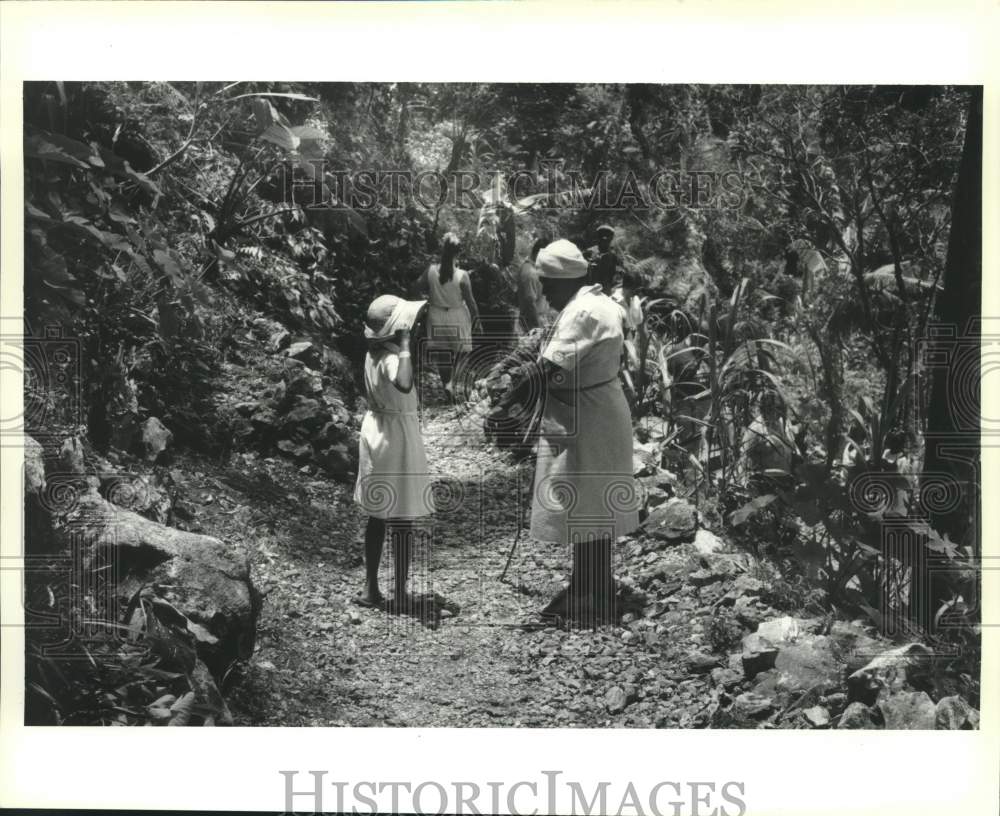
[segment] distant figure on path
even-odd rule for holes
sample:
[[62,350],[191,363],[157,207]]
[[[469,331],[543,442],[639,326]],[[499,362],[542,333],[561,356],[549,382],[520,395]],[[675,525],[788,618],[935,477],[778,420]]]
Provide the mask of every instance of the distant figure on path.
[[438,371],[442,384],[450,399],[454,401],[453,375],[463,356],[472,351],[472,329],[479,320],[479,312],[473,295],[468,272],[456,266],[455,259],[461,247],[458,237],[450,232],[444,235],[440,262],[429,266],[419,281],[420,290],[428,294],[429,303],[426,348],[430,359]]
[[549,324],[554,317],[552,310],[543,294],[536,262],[538,252],[549,242],[540,238],[533,243],[529,258],[522,263],[517,278],[516,288],[517,302],[519,312],[518,335],[525,334],[536,328]]
[[601,285],[605,294],[610,294],[621,265],[617,252],[611,246],[615,236],[615,231],[610,225],[604,224],[596,229],[597,245],[586,249],[585,258],[589,264],[589,273],[593,282]]
[[622,283],[611,290],[611,299],[625,310],[625,350],[628,355],[629,368],[635,372],[639,367],[639,355],[640,337],[645,331],[645,316],[642,312],[642,303],[637,292],[642,284],[642,276],[629,269],[622,273]]
[[368,408],[361,425],[359,447],[359,466],[354,499],[368,515],[365,537],[366,589],[356,602],[381,609],[385,601],[378,584],[378,573],[387,526],[394,553],[394,605],[398,611],[403,611],[414,536],[414,519],[434,513],[427,462],[419,425],[417,395],[413,388],[413,369],[410,350],[410,335],[427,301],[406,301],[391,295],[383,295],[373,301],[367,312],[365,334],[369,349],[365,361],[364,376]]

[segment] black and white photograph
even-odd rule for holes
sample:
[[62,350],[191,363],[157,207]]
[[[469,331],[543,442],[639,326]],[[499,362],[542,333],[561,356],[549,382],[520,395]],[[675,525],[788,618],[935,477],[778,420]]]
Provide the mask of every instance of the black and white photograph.
[[24,84],[26,536],[27,540],[25,722],[36,725],[975,729],[980,705],[977,584],[980,502],[977,478],[982,100],[980,87],[59,81]]
[[[274,55],[235,25],[241,8],[251,33],[275,7],[221,3],[186,30],[165,15],[148,48],[173,54],[144,64],[127,35],[97,33],[94,67],[44,66],[37,33],[5,61],[1,455],[3,459],[4,779],[41,772],[37,753],[50,745],[59,786],[20,783],[9,802],[93,806],[99,799],[141,807],[248,806],[295,812],[750,814],[841,811],[855,788],[860,810],[919,800],[935,807],[982,775],[995,722],[995,547],[991,551],[989,382],[994,344],[987,267],[994,256],[996,95],[983,70],[809,70],[769,53],[770,70],[710,69],[616,70],[610,55],[648,47],[655,35],[612,23],[601,46],[590,6],[565,27],[540,2],[536,33],[512,50],[500,3],[312,4],[301,41],[276,21]],[[379,38],[362,5],[418,20],[409,7],[427,6],[434,21]],[[499,26],[470,41],[444,21],[473,4]],[[496,64],[439,71],[414,56],[426,49]],[[572,50],[560,35],[583,48],[578,68],[560,68],[532,49]],[[662,48],[696,54],[697,27],[686,22]],[[187,767],[161,796],[149,789],[155,767]],[[702,42],[707,67],[743,35]],[[73,30],[54,22],[53,52]],[[940,41],[954,50],[957,30],[940,27]]]

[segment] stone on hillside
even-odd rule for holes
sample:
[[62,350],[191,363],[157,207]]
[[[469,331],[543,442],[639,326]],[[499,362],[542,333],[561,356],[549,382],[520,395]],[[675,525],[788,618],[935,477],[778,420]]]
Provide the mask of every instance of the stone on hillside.
[[324,345],[322,351],[322,365],[324,370],[337,380],[344,381],[349,381],[353,376],[353,367],[349,359],[341,352]]
[[307,443],[299,444],[287,439],[278,440],[277,446],[279,450],[297,462],[306,462],[313,458],[314,452],[312,446]]
[[878,706],[883,715],[886,730],[927,730],[934,729],[936,716],[935,705],[927,693],[923,691],[898,692],[879,700]]
[[861,702],[851,702],[841,715],[836,727],[839,729],[871,729],[876,727],[872,718],[870,708]]
[[649,509],[662,505],[671,498],[671,494],[661,488],[652,481],[653,477],[641,477],[637,479],[641,492],[645,507]]
[[[763,611],[757,606],[754,598],[741,595],[735,599],[733,609],[739,623],[750,629],[755,630],[763,618]],[[730,594],[737,590],[733,590]]]
[[291,342],[291,335],[285,328],[280,328],[271,334],[267,344],[268,352],[275,354],[287,348]]
[[[779,641],[777,645],[761,633],[762,628],[776,638],[790,632],[788,624],[767,629],[762,625],[757,632],[745,638],[745,650],[749,650],[753,667],[752,650],[759,647],[760,643],[768,644],[777,650],[770,668],[756,674],[753,690],[758,693],[775,698],[783,708],[798,698],[804,704],[817,701],[827,692],[839,688],[842,681],[843,672],[841,664],[834,654],[832,641],[825,636],[803,635],[794,640]],[[807,693],[811,696],[808,700],[801,697]]]
[[59,464],[61,475],[84,476],[86,471],[83,446],[81,440],[72,436],[64,441],[59,452]]
[[308,428],[319,428],[331,418],[317,400],[298,396],[293,406],[284,416],[281,421],[282,427],[286,429],[296,426],[304,426]]
[[144,455],[148,462],[156,462],[173,440],[173,433],[164,426],[158,418],[150,417],[141,427],[141,439]]
[[865,666],[852,673],[847,680],[849,699],[864,702],[869,705],[874,703],[882,690],[895,691],[902,689],[910,679],[927,673],[934,654],[932,650],[922,644],[914,642],[878,655]]
[[211,717],[212,724],[218,726],[232,726],[234,721],[230,709],[218,688],[207,666],[201,660],[197,660],[193,670],[189,675],[191,684],[195,697],[195,703],[204,718]]
[[[677,477],[667,469],[656,468],[655,472],[648,475],[638,476],[637,480],[642,487],[647,499],[647,506],[651,508],[660,505],[674,496],[674,489],[677,483]],[[642,469],[646,469],[644,463]]]
[[[288,407],[290,398],[288,394],[287,384],[283,379],[279,379],[275,384],[273,388],[265,389],[264,394],[270,397],[269,405],[280,411]],[[290,372],[302,370],[302,367],[291,369],[285,369],[283,373],[279,372],[279,378]]]
[[337,443],[320,453],[317,458],[320,465],[329,473],[337,479],[352,479],[357,473],[357,458],[351,454],[351,450],[344,443]]
[[830,631],[830,637],[837,643],[837,652],[840,658],[844,662],[849,674],[867,665],[873,657],[884,651],[885,643],[870,636],[862,624],[858,623],[849,623],[842,621],[834,621]]
[[723,541],[710,531],[706,529],[701,529],[696,532],[693,544],[698,553],[704,555],[712,554],[717,552],[725,546]]
[[747,574],[741,574],[735,578],[732,588],[726,597],[733,600],[735,602],[747,596],[757,596],[765,591],[766,587],[764,582]]
[[734,714],[742,718],[757,718],[769,714],[774,708],[774,703],[770,698],[751,692],[746,692],[736,697],[733,707]]
[[297,368],[289,371],[284,384],[287,394],[312,397],[323,392],[323,381],[320,373],[309,368]]
[[651,511],[643,526],[647,532],[657,538],[670,542],[690,541],[694,538],[697,526],[697,512],[694,507],[684,500],[679,498],[672,498]]
[[137,474],[117,473],[113,471],[106,471],[100,475],[100,494],[114,505],[132,511],[161,524],[167,524],[172,510],[172,501],[168,492],[160,485],[155,477],[145,477]]
[[688,575],[688,582],[694,586],[706,586],[710,584],[725,580],[728,576],[724,573],[720,572],[716,572],[710,569],[704,568],[693,572]]
[[803,622],[790,616],[785,616],[771,620],[765,621],[758,626],[757,633],[772,643],[776,645],[797,640],[805,630]]
[[713,683],[727,690],[731,689],[743,680],[743,675],[739,672],[727,667],[712,668],[711,677]]
[[331,421],[324,424],[322,428],[316,436],[314,442],[320,448],[343,441],[347,435],[348,429],[341,424],[335,421]]
[[311,368],[317,368],[321,365],[322,359],[321,351],[311,341],[301,341],[292,344],[286,349],[285,354],[291,359],[298,360]]
[[778,652],[776,647],[760,635],[756,633],[751,633],[744,638],[743,642],[742,663],[744,674],[748,679],[752,679],[758,674],[774,667]]
[[701,652],[696,652],[688,656],[687,663],[689,670],[694,673],[707,673],[719,666],[720,662],[719,657]]
[[742,570],[737,557],[721,553],[700,556],[700,561],[703,565],[702,569],[692,572],[688,577],[688,582],[694,586],[704,586],[733,578]]
[[840,711],[845,707],[847,700],[846,694],[842,692],[836,692],[831,694],[825,695],[822,701],[831,711]]
[[973,720],[978,721],[978,712],[973,716],[974,709],[960,696],[954,695],[940,699],[935,710],[935,727],[940,730],[959,730],[973,728]]
[[255,401],[242,401],[233,406],[237,414],[244,417],[251,417],[255,411],[258,410],[260,404]]
[[605,705],[610,714],[614,714],[622,712],[626,707],[628,703],[626,694],[623,688],[619,686],[613,686],[605,693]]
[[660,460],[661,455],[659,447],[651,443],[646,443],[634,442],[633,449],[633,470],[635,476],[651,476],[659,470]]
[[216,639],[214,643],[198,641],[199,654],[216,677],[221,677],[234,660],[249,658],[253,649],[256,621],[260,603],[251,581],[249,562],[245,554],[215,538],[166,527],[130,511],[118,508],[94,492],[82,495],[64,525],[64,545],[79,552],[87,569],[114,563],[119,573],[114,589],[124,606],[141,590],[151,590],[195,624],[199,624]]
[[260,434],[265,435],[274,431],[278,424],[278,416],[275,410],[268,406],[262,406],[251,416],[251,423],[255,431]]
[[24,436],[24,470],[25,474],[24,487],[26,495],[42,498],[46,486],[45,477],[44,452],[42,446],[30,436]]
[[821,706],[814,706],[803,710],[804,719],[814,728],[821,728],[829,726],[831,720],[829,712],[827,709]]
[[794,642],[780,644],[774,667],[781,676],[781,684],[787,688],[796,689],[811,688],[822,694],[839,686],[842,680],[842,667],[834,655],[828,638],[821,636],[806,636]]
[[327,397],[324,401],[332,417],[332,421],[342,426],[349,426],[352,420],[352,416],[340,398],[332,397]]

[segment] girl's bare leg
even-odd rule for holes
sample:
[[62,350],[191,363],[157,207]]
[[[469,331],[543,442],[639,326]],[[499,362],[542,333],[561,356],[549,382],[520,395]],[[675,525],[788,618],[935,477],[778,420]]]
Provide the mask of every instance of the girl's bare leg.
[[378,575],[386,529],[386,524],[384,520],[373,517],[369,517],[366,528],[365,535],[366,600],[375,605],[381,604],[384,599],[378,585]]
[[397,606],[403,605],[407,597],[406,588],[412,555],[414,532],[414,525],[412,521],[406,520],[393,520],[390,524],[390,541],[393,547],[394,569],[394,601]]

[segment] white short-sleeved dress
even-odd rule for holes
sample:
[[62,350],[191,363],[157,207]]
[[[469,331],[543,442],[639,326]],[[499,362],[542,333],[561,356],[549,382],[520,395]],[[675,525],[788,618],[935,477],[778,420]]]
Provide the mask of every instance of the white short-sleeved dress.
[[447,350],[453,353],[466,353],[472,351],[472,324],[470,312],[462,294],[461,284],[469,276],[466,270],[455,267],[452,278],[443,284],[440,280],[439,265],[435,264],[429,267],[426,274],[428,286],[428,329],[427,348],[431,350]]
[[369,406],[361,424],[359,450],[359,466],[354,498],[368,515],[381,519],[422,517],[435,512],[429,472],[419,424],[417,395],[415,390],[403,394],[393,383],[399,366],[399,347],[389,342],[381,351],[369,352],[365,361],[365,383]]
[[564,545],[609,536],[613,539],[638,527],[638,497],[633,474],[631,414],[618,378],[623,345],[623,310],[596,286],[584,286],[560,313],[542,355],[561,369],[550,381],[540,429],[534,487],[530,534],[538,539]]

